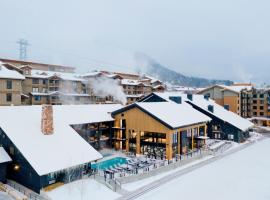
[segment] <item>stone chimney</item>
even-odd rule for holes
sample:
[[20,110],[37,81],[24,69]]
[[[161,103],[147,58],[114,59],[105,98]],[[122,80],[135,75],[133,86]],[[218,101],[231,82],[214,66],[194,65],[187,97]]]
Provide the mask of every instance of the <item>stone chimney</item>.
[[49,135],[53,134],[54,130],[53,123],[53,109],[52,105],[42,105],[42,109],[41,124],[41,130],[44,135]]

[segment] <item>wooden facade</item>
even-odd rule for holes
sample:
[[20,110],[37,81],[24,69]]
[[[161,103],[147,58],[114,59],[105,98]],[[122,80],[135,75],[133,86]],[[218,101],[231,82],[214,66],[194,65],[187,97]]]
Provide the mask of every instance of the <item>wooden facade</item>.
[[206,123],[202,122],[197,124],[182,126],[184,127],[173,128],[168,126],[163,122],[157,118],[135,106],[123,111],[116,111],[113,115],[115,118],[115,137],[119,140],[116,143],[116,148],[125,150],[128,152],[133,152],[137,154],[146,154],[148,150],[153,151],[156,149],[165,152],[163,154],[159,152],[159,156],[170,160],[178,154],[184,154],[196,148],[199,148],[204,144],[197,140],[198,136],[206,136]]
[[233,112],[240,115],[241,111],[240,112],[241,104],[240,97],[240,93],[230,90],[218,85],[216,85],[211,87],[210,87],[198,92],[198,94],[202,94],[201,95],[207,96],[212,99],[215,100],[216,103]]
[[[232,140],[236,142],[242,142],[246,140],[249,136],[249,131],[243,131],[229,123],[222,120],[217,116],[208,112],[201,108],[192,101],[187,101],[193,108],[211,118],[212,120],[206,124],[207,130],[206,130],[208,138],[215,139]],[[154,93],[152,94],[147,96],[140,100],[142,102],[162,102],[167,101]]]

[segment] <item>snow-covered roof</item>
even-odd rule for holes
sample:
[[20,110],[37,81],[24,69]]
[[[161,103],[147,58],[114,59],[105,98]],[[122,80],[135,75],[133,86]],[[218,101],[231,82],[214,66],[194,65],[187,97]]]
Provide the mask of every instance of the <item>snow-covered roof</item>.
[[65,96],[77,96],[84,97],[88,97],[91,95],[87,94],[71,93],[66,93],[58,91],[55,91],[51,92],[44,93],[40,92],[31,92],[30,94],[34,96],[46,96],[57,95],[57,94]]
[[[221,106],[214,102],[213,100],[209,99],[210,100],[205,99],[203,95],[197,95],[193,94],[192,99],[193,97],[192,101],[187,98],[187,94],[186,94],[179,92],[165,92],[163,93],[153,93],[168,101],[172,101],[168,98],[171,96],[181,96],[182,100],[182,102],[185,101],[189,101],[190,103],[195,105],[199,107],[205,111],[213,115],[218,118],[231,124],[237,128],[243,131],[245,131],[252,127],[254,124],[249,121],[250,120],[245,119],[238,115],[232,112],[225,109]],[[214,109],[213,113],[208,110],[208,105],[212,105]]]
[[31,73],[30,77],[35,78],[49,78],[55,76],[59,77],[64,80],[77,81],[84,81],[84,79],[80,78],[78,74],[72,73],[62,72],[50,71],[46,71],[33,69],[31,72]]
[[245,89],[250,90],[254,87],[251,85],[243,85],[245,86],[241,85],[231,85],[233,86],[219,85],[224,88],[238,93]]
[[112,114],[114,115],[125,110],[127,110],[134,107],[137,107],[143,111],[149,114],[153,117],[159,120],[165,125],[171,129],[175,129],[181,127],[183,127],[195,124],[200,123],[206,122],[212,120],[209,117],[192,108],[192,106],[184,102],[183,104],[177,104],[173,102],[157,102],[151,103],[141,102],[137,102],[119,110],[117,110]]
[[140,98],[144,96],[144,94],[136,94],[132,95],[126,95],[127,98]]
[[40,176],[43,175],[96,160],[102,158],[102,155],[98,152],[79,135],[70,125],[75,124],[92,123],[96,122],[109,121],[113,120],[109,112],[121,108],[120,104],[100,105],[94,104],[92,105],[57,105],[53,106],[53,111],[54,133],[51,135],[44,135],[41,131],[41,122],[42,106],[22,106],[0,107],[0,115],[5,117],[0,117],[0,126],[10,139]]
[[121,82],[122,85],[135,85],[144,84],[138,81],[139,80],[132,79],[122,79]]
[[181,104],[177,104],[173,102],[167,102],[147,103],[143,103],[145,102],[139,103],[138,101],[137,105],[145,110],[149,112],[172,127],[174,128],[186,126],[203,122],[211,121],[211,118],[199,112],[192,108],[193,107],[186,103]]
[[0,63],[0,78],[11,79],[16,79],[23,80],[26,78],[23,75],[18,72],[14,70],[10,70],[3,65],[5,63],[1,62]]
[[3,147],[0,147],[0,163],[3,163],[12,161],[12,160]]
[[93,77],[101,75],[103,75],[103,73],[99,71],[91,71],[93,72],[88,72],[81,75],[81,77]]

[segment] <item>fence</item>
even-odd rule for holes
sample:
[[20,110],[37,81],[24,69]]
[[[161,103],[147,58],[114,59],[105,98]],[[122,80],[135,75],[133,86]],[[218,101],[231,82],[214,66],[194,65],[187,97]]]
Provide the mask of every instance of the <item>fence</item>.
[[126,174],[122,177],[118,177],[110,179],[105,179],[100,172],[96,173],[98,174],[97,176],[101,177],[106,184],[109,184],[111,189],[115,191],[121,190],[122,184],[123,184],[144,179],[149,177],[154,176],[163,172],[166,172],[181,166],[185,165],[210,154],[210,152],[200,149],[195,150],[184,155],[179,155],[171,161],[165,160],[157,162],[159,163],[154,163],[150,166],[148,166],[140,171],[139,171],[135,169],[131,172],[129,173],[124,173]]
[[49,198],[45,197],[42,196],[23,186],[19,184],[14,181],[10,180],[7,180],[7,184],[16,190],[28,197],[29,200],[50,200]]

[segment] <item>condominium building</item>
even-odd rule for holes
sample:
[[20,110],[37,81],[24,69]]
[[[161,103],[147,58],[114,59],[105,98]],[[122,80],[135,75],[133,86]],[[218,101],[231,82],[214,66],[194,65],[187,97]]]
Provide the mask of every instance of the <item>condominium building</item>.
[[0,105],[6,105],[4,106],[11,105],[21,105],[22,89],[22,81],[26,78],[22,75],[12,68],[5,64],[0,61]]
[[212,99],[217,103],[229,110],[236,113],[245,118],[251,118],[258,121],[263,121],[262,125],[263,124],[269,124],[265,122],[270,120],[270,90],[265,88],[257,88],[251,84],[237,84],[230,86],[216,85],[205,89],[200,91],[199,94],[201,94]]
[[[3,76],[0,84],[1,98],[0,105],[22,105],[59,104],[77,104],[100,103],[111,103],[116,101],[113,94],[109,92],[110,94],[103,93],[97,88],[107,80],[108,84],[106,86],[108,90],[112,85],[121,86],[121,89],[126,97],[127,104],[130,104],[138,100],[144,96],[152,92],[163,92],[166,88],[164,84],[159,80],[148,76],[144,76],[136,74],[104,71],[95,71],[83,74],[76,74],[74,67],[59,65],[55,65],[40,63],[6,59],[0,59],[0,60],[5,67],[3,69],[9,70],[13,73],[12,80],[5,80]],[[113,86],[110,90],[114,90]]]
[[215,85],[202,90],[197,93],[201,94],[215,100],[215,102],[222,106],[226,109],[235,113],[239,115],[241,115],[241,107],[242,109],[241,100],[241,92],[244,90],[250,91],[253,87],[253,85],[249,84],[236,84],[231,86],[219,85]]
[[[75,68],[67,66],[57,65],[51,65],[47,64],[30,62],[14,60],[4,59],[0,59],[7,66],[22,77],[25,79],[21,82],[20,91],[20,98],[15,101],[17,101],[16,106],[21,104],[25,105],[56,104],[83,104],[92,102],[91,96],[86,90],[85,80],[79,77],[80,76],[74,73]],[[11,90],[15,92],[14,88]]]

